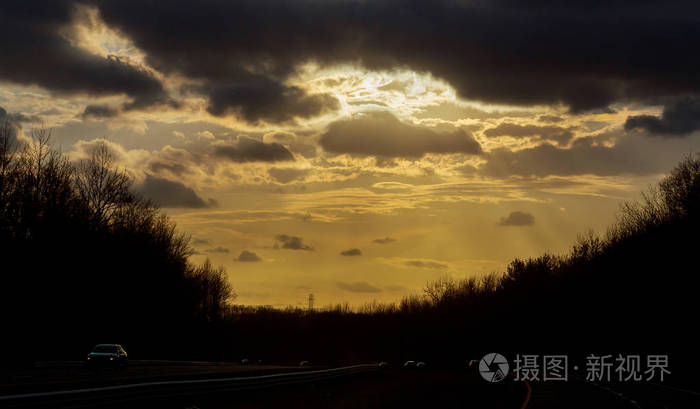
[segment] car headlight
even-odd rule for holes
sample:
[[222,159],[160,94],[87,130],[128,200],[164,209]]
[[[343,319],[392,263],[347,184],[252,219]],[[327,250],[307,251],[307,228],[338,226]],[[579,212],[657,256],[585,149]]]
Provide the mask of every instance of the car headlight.
[[114,360],[114,358],[112,357],[110,357],[109,360]]
[[88,355],[87,360],[91,360],[91,356],[90,358]]

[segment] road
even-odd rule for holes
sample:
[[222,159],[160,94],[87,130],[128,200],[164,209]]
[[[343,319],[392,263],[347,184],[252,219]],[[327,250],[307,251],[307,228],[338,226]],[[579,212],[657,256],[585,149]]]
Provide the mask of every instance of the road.
[[0,395],[56,390],[74,389],[85,387],[110,386],[118,384],[179,379],[196,379],[227,376],[231,376],[235,374],[260,375],[285,372],[298,370],[297,366],[271,365],[242,365],[238,363],[230,362],[164,361],[160,360],[132,360],[127,368],[120,370],[106,368],[98,372],[87,369],[82,361],[39,362],[32,368],[25,369],[14,373],[10,376],[0,376]]
[[207,396],[217,394],[268,388],[300,383],[310,383],[332,379],[337,377],[378,370],[377,364],[368,364],[318,370],[310,370],[263,375],[163,381],[130,383],[107,386],[15,394],[0,396],[0,405],[5,408],[74,408],[112,406],[121,407],[133,403],[155,402],[165,400],[169,402],[178,397]]
[[[131,366],[125,371],[106,371],[101,374],[92,374],[92,380],[70,388],[53,383],[48,390],[4,393],[0,397],[0,408],[54,408],[109,407],[188,409],[222,409],[303,408],[307,409],[336,408],[412,408],[439,407],[443,409],[471,407],[538,409],[562,408],[671,409],[700,408],[700,393],[663,384],[633,383],[599,385],[576,378],[565,382],[544,382],[524,383],[507,379],[498,383],[486,383],[478,374],[464,370],[404,370],[400,368],[381,369],[373,364],[346,366],[332,369],[249,366],[228,363],[190,363],[150,361]],[[53,379],[62,371],[73,374],[72,384],[91,373],[83,373],[81,368],[55,364],[41,368],[38,382]],[[24,387],[32,383],[25,380]]]
[[697,392],[665,385],[643,382],[637,382],[602,384],[587,382],[581,379],[573,379],[567,382],[540,382],[530,384],[532,391],[528,409],[557,409],[561,408],[574,409],[604,408],[635,409],[679,409],[700,408],[700,396]]

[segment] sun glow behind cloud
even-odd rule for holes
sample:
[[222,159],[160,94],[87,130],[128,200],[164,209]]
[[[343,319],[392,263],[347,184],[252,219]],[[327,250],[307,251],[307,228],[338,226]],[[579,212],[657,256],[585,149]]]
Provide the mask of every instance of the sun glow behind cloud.
[[96,6],[76,5],[73,12],[73,21],[68,25],[62,28],[61,33],[75,46],[98,56],[106,58],[114,57],[126,59],[132,64],[148,69],[152,72],[157,73],[146,64],[146,54],[135,46],[129,38],[108,26],[102,19]]
[[[375,41],[365,44],[367,55],[327,55],[320,37],[290,55],[270,32],[261,31],[242,39],[229,32],[209,37],[212,24],[196,26],[210,40],[191,49],[146,27],[132,28],[115,1],[113,8],[78,5],[60,30],[60,37],[69,40],[75,55],[90,54],[96,72],[110,60],[137,83],[130,89],[97,80],[94,89],[78,80],[77,91],[61,88],[69,78],[41,87],[32,82],[0,78],[0,105],[17,118],[25,116],[24,131],[41,126],[54,127],[56,142],[72,159],[83,157],[91,145],[105,139],[138,186],[161,186],[195,199],[197,209],[180,208],[184,202],[170,201],[167,209],[184,231],[211,242],[193,257],[209,257],[228,267],[244,303],[291,303],[312,287],[320,298],[365,302],[369,296],[391,301],[442,273],[479,274],[502,267],[511,257],[563,250],[581,230],[605,228],[620,202],[657,179],[684,154],[697,147],[697,134],[671,139],[624,128],[629,117],[647,115],[661,121],[665,107],[623,96],[590,110],[571,110],[573,102],[587,103],[585,92],[560,94],[573,79],[562,78],[568,65],[541,78],[539,61],[527,60],[540,71],[514,65],[499,79],[500,66],[488,66],[489,49],[466,65],[446,53],[439,61],[426,60],[442,42],[420,51],[418,38],[410,56],[397,47],[381,49],[396,64],[362,67],[363,58],[376,57]],[[274,249],[274,237],[283,234],[301,238],[315,250]],[[513,212],[532,214],[535,223],[507,228],[497,222]],[[264,261],[240,264],[231,257],[251,250]],[[356,257],[338,257],[349,248],[362,250]],[[186,32],[191,27],[175,27],[171,37]],[[382,245],[374,240],[389,236],[395,239]],[[127,106],[141,97],[145,102],[140,107]],[[404,34],[408,39],[417,28],[411,25]],[[501,82],[513,79],[515,86],[500,87]],[[215,7],[235,7],[235,3],[216,3]],[[85,115],[91,105],[99,115]],[[253,48],[236,47],[250,40]],[[206,252],[217,247],[231,252]],[[217,97],[223,108],[213,109]],[[200,48],[210,51],[193,57]],[[167,8],[176,13],[178,3]],[[370,295],[356,290],[373,289]]]

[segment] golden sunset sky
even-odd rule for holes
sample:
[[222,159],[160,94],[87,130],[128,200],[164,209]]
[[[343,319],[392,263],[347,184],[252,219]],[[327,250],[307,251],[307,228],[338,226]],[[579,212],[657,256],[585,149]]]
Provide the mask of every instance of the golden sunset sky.
[[[470,2],[442,2],[421,6],[408,1],[370,2],[277,2],[283,13],[266,1],[239,5],[203,1],[198,7],[174,1],[137,8],[137,2],[59,1],[37,16],[17,5],[0,22],[19,44],[0,46],[0,118],[13,122],[20,138],[28,138],[33,128],[51,127],[55,146],[77,161],[104,139],[118,158],[118,165],[134,177],[134,189],[161,204],[180,230],[192,236],[195,263],[207,258],[225,267],[238,296],[236,304],[305,305],[308,294],[314,292],[319,306],[340,302],[396,301],[406,294],[419,293],[427,281],[446,276],[462,278],[503,270],[512,258],[565,252],[581,233],[605,231],[623,201],[638,198],[640,192],[663,177],[683,156],[698,151],[700,124],[677,124],[688,119],[678,112],[700,112],[700,106],[691,94],[698,79],[685,76],[690,88],[645,80],[653,70],[643,65],[642,42],[652,51],[662,46],[643,37],[608,43],[602,34],[620,34],[599,15],[603,31],[591,47],[566,35],[557,40],[562,24],[547,28],[547,21],[569,15],[550,8],[549,13]],[[537,24],[503,28],[516,11],[542,18],[542,32],[528,29]],[[363,18],[351,19],[345,7],[382,19],[378,26]],[[480,12],[493,14],[492,24],[478,25]],[[419,12],[434,6],[436,14]]]

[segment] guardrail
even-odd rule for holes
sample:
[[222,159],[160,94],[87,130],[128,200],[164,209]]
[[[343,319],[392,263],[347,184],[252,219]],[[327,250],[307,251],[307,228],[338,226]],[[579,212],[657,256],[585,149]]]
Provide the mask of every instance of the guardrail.
[[256,376],[148,382],[69,390],[0,396],[0,406],[4,408],[68,408],[113,405],[145,399],[162,399],[174,397],[229,392],[267,388],[276,386],[319,381],[347,375],[377,370],[379,365],[373,364],[365,364],[337,368]]

